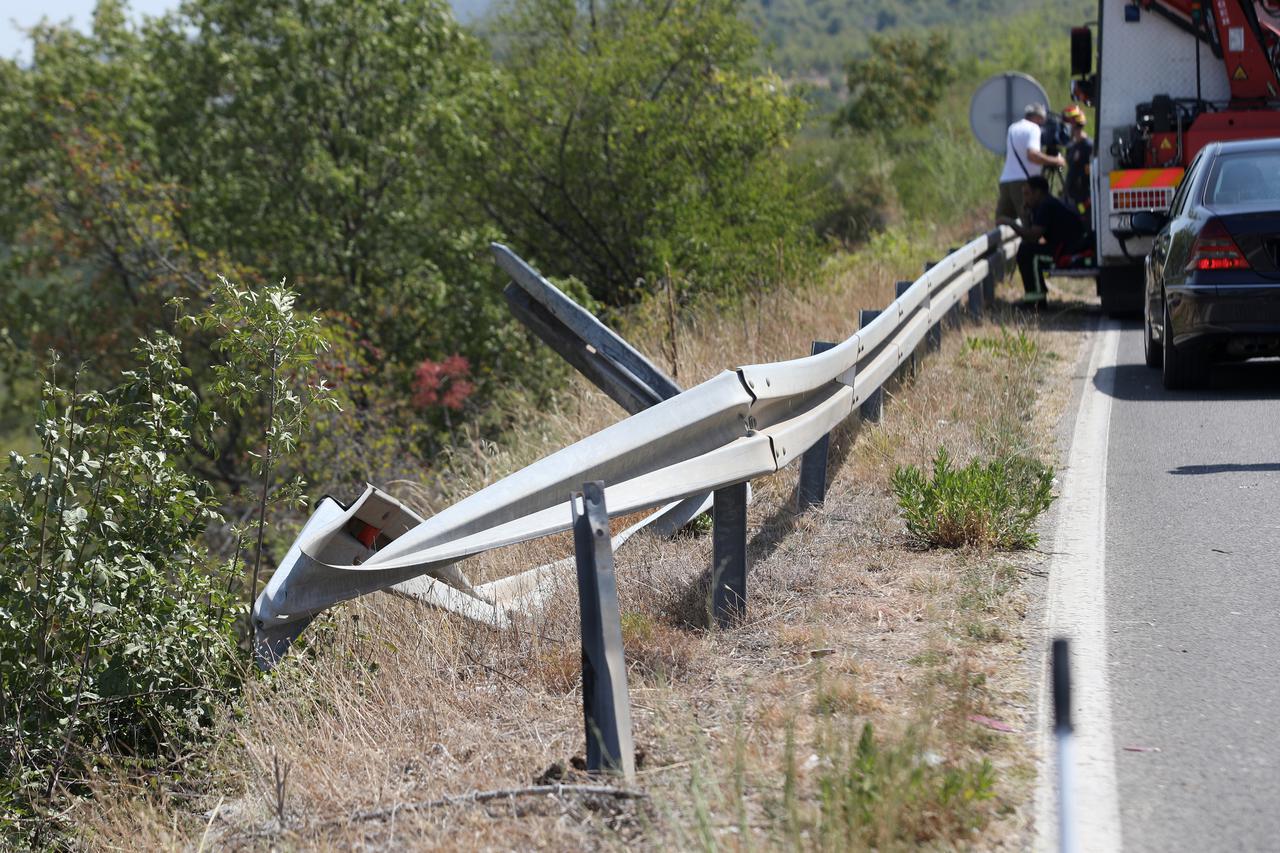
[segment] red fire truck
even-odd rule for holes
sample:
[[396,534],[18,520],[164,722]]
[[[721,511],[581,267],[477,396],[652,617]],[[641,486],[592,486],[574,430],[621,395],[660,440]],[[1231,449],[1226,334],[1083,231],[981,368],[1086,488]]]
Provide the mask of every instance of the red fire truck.
[[1167,210],[1178,181],[1197,153],[1211,141],[1280,136],[1280,0],[1100,0],[1096,25],[1098,40],[1095,70],[1092,31],[1087,27],[1073,28],[1071,48],[1073,99],[1097,109],[1097,132],[1091,172],[1093,226],[1097,236],[1098,292],[1105,310],[1113,314],[1140,309],[1144,257],[1150,249],[1151,238],[1134,235],[1129,226],[1133,212]]

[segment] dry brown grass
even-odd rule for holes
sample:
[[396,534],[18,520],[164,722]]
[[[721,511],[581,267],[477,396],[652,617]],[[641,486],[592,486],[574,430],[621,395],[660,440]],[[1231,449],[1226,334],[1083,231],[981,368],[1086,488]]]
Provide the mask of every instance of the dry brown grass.
[[[959,460],[1015,448],[1046,456],[1077,346],[1072,332],[997,313],[1005,323],[1024,324],[1047,356],[1026,364],[963,347],[963,336],[995,334],[990,323],[947,335],[942,352],[928,357],[919,376],[891,388],[883,424],[867,429],[852,421],[833,436],[831,482],[825,507],[798,517],[794,512],[795,468],[754,483],[749,606],[745,623],[724,633],[701,629],[711,537],[636,538],[616,557],[643,801],[580,797],[503,798],[355,821],[356,812],[473,791],[529,786],[537,780],[583,781],[573,762],[583,751],[576,595],[571,577],[546,613],[499,633],[391,596],[374,596],[340,607],[308,629],[305,647],[251,688],[223,722],[194,800],[162,785],[142,799],[109,785],[77,815],[82,846],[95,848],[356,849],[528,849],[805,847],[814,849],[1021,846],[1032,774],[1032,702],[1023,655],[1021,564],[1010,557],[973,551],[921,552],[907,546],[887,483],[895,464],[926,464],[941,444]],[[679,377],[686,385],[730,365],[796,356],[815,338],[839,339],[855,326],[857,308],[886,304],[896,279],[912,277],[926,251],[907,247],[846,261],[823,282],[758,299],[739,310],[700,313],[678,331]],[[945,809],[912,800],[910,787],[892,786],[864,824],[833,822],[818,794],[846,769],[864,724],[870,721],[882,746],[902,758],[959,771],[986,757],[995,769],[994,797]],[[556,408],[533,415],[519,442],[458,464],[460,481],[475,487],[617,419],[617,409],[580,382]],[[565,555],[568,539],[563,537],[488,554],[469,569],[475,579],[501,576]],[[668,352],[660,320],[637,316],[635,338],[648,352]],[[1001,734],[969,721],[975,713],[1005,721],[1016,731]],[[277,797],[277,767],[289,770],[283,798]],[[935,235],[934,250],[960,235]],[[772,324],[750,321],[767,307]]]

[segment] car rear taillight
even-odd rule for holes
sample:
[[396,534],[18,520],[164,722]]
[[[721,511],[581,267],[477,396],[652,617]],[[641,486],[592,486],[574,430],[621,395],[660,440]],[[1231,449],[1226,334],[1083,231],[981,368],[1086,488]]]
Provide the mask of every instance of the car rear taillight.
[[1206,223],[1196,238],[1190,250],[1190,258],[1185,268],[1186,272],[1205,271],[1250,269],[1250,264],[1220,219],[1213,218]]

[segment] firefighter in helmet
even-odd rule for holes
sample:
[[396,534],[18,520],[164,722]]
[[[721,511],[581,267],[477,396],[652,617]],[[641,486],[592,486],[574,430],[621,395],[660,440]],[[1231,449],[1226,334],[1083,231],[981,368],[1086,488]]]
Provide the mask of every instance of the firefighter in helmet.
[[1062,115],[1071,127],[1071,141],[1067,148],[1065,156],[1067,167],[1064,191],[1064,201],[1088,221],[1091,199],[1090,176],[1093,144],[1085,130],[1087,120],[1084,112],[1078,105],[1072,104],[1062,111]]

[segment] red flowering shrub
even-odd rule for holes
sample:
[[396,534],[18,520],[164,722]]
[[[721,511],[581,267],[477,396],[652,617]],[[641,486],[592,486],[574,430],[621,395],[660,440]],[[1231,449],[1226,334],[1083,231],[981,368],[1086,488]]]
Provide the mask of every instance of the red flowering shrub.
[[454,411],[461,410],[465,401],[474,390],[474,383],[467,379],[470,367],[468,359],[456,353],[439,363],[426,359],[416,368],[413,386],[414,393],[413,402],[419,410],[438,405]]

